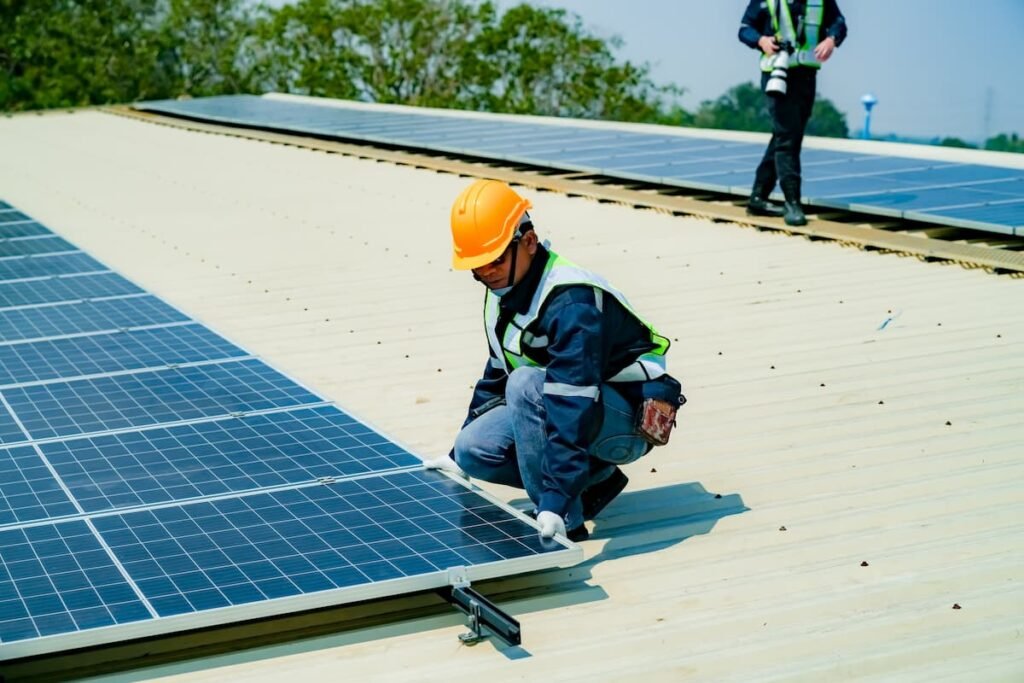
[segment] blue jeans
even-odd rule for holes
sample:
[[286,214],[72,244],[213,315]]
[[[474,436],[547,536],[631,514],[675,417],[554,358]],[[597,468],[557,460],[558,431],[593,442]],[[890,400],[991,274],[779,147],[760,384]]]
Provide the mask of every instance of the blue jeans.
[[[547,442],[543,388],[545,373],[543,369],[522,366],[511,373],[506,386],[506,404],[486,412],[461,430],[454,443],[455,461],[469,476],[492,482],[524,489],[536,506],[542,492],[542,464]],[[591,458],[588,486],[602,481],[611,475],[615,466],[631,463],[648,452],[649,444],[635,432],[634,410],[619,393],[608,385],[601,385],[601,398],[604,408],[604,418],[601,430],[588,451]],[[566,527],[572,530],[583,523],[581,499],[577,496],[570,504],[565,515]]]

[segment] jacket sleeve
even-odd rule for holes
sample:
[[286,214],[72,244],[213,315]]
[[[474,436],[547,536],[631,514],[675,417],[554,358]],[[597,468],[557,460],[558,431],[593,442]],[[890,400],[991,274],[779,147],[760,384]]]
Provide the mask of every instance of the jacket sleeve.
[[765,25],[766,19],[763,15],[767,13],[767,9],[762,7],[762,0],[750,0],[742,18],[738,34],[739,40],[752,49],[759,49],[758,40],[763,36],[761,27]]
[[847,36],[847,25],[845,19],[838,6],[836,0],[828,0],[825,4],[822,20],[826,37],[832,37],[837,47],[841,45]]
[[549,338],[549,360],[545,373],[543,395],[546,417],[547,448],[542,463],[542,491],[538,507],[540,511],[550,511],[563,516],[570,502],[581,493],[587,482],[589,463],[588,451],[601,419],[600,387],[605,363],[603,347],[603,318],[592,289],[588,287],[571,287],[558,294],[541,320],[541,326]]

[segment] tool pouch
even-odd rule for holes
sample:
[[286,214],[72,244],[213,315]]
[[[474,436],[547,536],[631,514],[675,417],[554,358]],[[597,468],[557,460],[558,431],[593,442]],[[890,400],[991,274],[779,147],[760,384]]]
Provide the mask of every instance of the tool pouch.
[[685,403],[686,399],[681,392],[681,387],[678,381],[667,374],[645,383],[643,389],[643,398],[637,416],[636,432],[653,446],[661,446],[668,443],[672,430],[675,425],[678,408]]
[[637,432],[647,441],[655,446],[660,446],[668,443],[675,421],[677,407],[663,400],[648,398],[642,402],[638,415]]

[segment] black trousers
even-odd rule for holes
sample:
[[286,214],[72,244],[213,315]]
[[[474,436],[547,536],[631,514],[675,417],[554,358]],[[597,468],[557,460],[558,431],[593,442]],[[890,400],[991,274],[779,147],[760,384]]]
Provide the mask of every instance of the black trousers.
[[[799,201],[801,194],[801,170],[800,157],[804,133],[813,108],[815,96],[817,69],[803,67],[789,69],[787,84],[787,94],[782,96],[766,95],[767,107],[772,119],[772,136],[761,161],[756,171],[752,194],[766,199],[778,182],[787,200]],[[763,92],[769,78],[769,73],[762,73],[761,87]]]

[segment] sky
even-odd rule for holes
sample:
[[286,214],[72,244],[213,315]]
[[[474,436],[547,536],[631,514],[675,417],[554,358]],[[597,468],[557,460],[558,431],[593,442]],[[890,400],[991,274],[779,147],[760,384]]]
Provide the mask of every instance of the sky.
[[[837,0],[849,26],[849,37],[819,74],[818,91],[845,113],[852,133],[863,129],[864,116],[860,98],[869,91],[879,100],[872,115],[872,133],[929,138],[951,136],[977,142],[1001,132],[1024,134],[1024,49],[1020,46],[1024,20],[1024,0]],[[618,35],[625,43],[616,54],[624,60],[650,63],[652,79],[660,83],[673,82],[688,89],[681,103],[690,110],[703,100],[716,98],[732,86],[759,77],[756,53],[738,41],[737,32],[747,0],[531,0],[531,4],[563,8],[580,15],[587,29],[603,37]],[[503,9],[519,3],[497,0]]]

